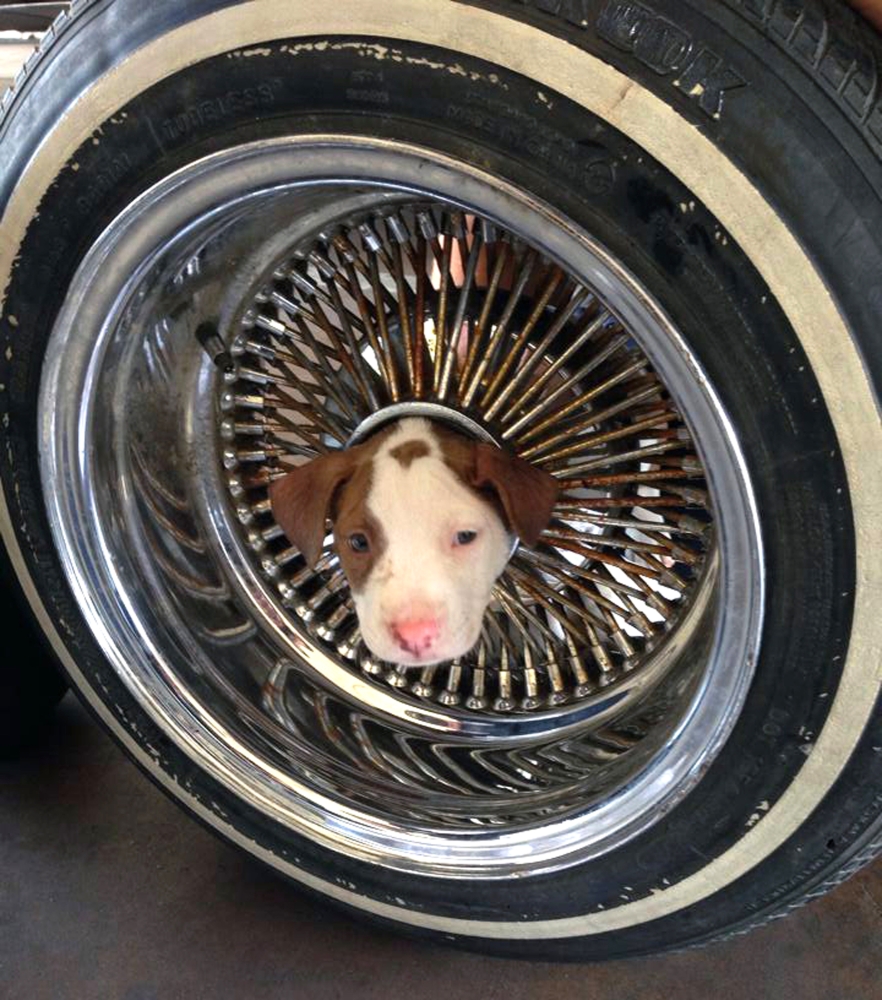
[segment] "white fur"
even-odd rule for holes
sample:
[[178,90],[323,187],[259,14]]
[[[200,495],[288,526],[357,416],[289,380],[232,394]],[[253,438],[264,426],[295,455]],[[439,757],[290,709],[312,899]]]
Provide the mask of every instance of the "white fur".
[[[476,643],[492,586],[507,562],[511,540],[499,516],[488,503],[478,498],[444,462],[440,446],[427,420],[409,417],[391,434],[373,458],[373,479],[365,505],[383,528],[387,544],[360,593],[354,595],[364,641],[377,657],[398,663],[430,663],[451,659],[465,653]],[[439,635],[430,649],[418,656],[407,651],[394,638],[391,626],[400,621],[430,616],[439,620]],[[415,439],[426,443],[431,454],[416,459],[406,468],[389,454],[395,447]],[[456,545],[455,538],[459,531],[477,531],[477,538],[468,545]]]

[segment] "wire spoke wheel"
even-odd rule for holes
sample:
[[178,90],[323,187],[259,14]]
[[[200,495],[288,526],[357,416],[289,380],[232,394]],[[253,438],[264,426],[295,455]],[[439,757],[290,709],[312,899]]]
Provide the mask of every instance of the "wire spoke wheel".
[[[119,271],[85,263],[81,273],[89,307],[60,323],[52,373],[44,384],[55,415],[47,461],[65,462],[84,432],[92,442],[71,489],[55,498],[55,528],[117,666],[165,727],[188,726],[208,767],[242,781],[280,820],[347,851],[396,868],[456,877],[554,869],[605,850],[649,824],[689,788],[724,737],[748,682],[761,605],[755,576],[742,570],[758,557],[747,488],[724,416],[675,331],[635,283],[602,249],[539,203],[453,161],[401,145],[354,139],[259,143],[208,159],[156,190],[104,234]],[[329,542],[313,570],[274,522],[266,488],[294,464],[363,439],[392,419],[414,413],[450,423],[463,433],[506,446],[557,476],[561,490],[554,518],[534,549],[518,545],[497,583],[476,648],[454,661],[416,669],[376,660],[362,643],[348,586]],[[736,619],[719,612],[729,598],[746,610]],[[57,396],[61,373],[83,390]],[[132,655],[147,635],[153,662]],[[95,489],[102,480],[124,484],[118,493]],[[134,275],[122,289],[116,273]]]
[[[694,598],[712,541],[712,518],[705,474],[684,419],[641,348],[596,292],[515,234],[448,203],[419,203],[348,223],[285,258],[242,318],[245,331],[235,338],[219,409],[227,480],[249,543],[286,606],[316,638],[364,673],[418,697],[479,712],[537,711],[589,698],[646,664]],[[519,548],[498,583],[478,647],[459,661],[417,669],[375,661],[361,642],[355,610],[338,562],[328,545],[317,571],[310,571],[273,522],[266,484],[295,464],[361,439],[388,419],[418,412],[511,447],[558,478],[562,489],[555,518],[535,551]]]
[[[178,803],[252,858],[361,915],[483,950],[540,958],[619,957],[700,943],[770,918],[820,893],[880,850],[879,613],[880,356],[873,279],[880,267],[882,215],[873,71],[879,40],[843,4],[794,2],[762,13],[729,3],[484,4],[477,0],[139,4],[132,0],[80,0],[53,27],[0,106],[0,334],[0,521],[2,581],[58,657],[70,686],[123,749]],[[433,424],[450,448],[513,467],[538,493],[512,497],[508,480],[498,485],[501,515],[524,534],[506,544],[492,523],[498,579],[463,581],[483,598],[456,659],[430,665],[376,638],[338,558],[332,523],[305,525],[297,485],[363,457],[406,419]],[[392,494],[381,475],[373,485],[412,542],[401,580],[423,582],[421,517],[440,528],[446,508]],[[34,686],[32,661],[13,654],[0,669],[0,693]]]

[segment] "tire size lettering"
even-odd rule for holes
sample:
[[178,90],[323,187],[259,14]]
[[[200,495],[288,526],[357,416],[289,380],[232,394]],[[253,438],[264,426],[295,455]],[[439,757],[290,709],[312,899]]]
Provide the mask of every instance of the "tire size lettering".
[[569,179],[581,184],[586,192],[593,194],[604,194],[612,188],[615,180],[615,163],[599,148],[589,152],[574,141],[563,140],[558,134],[549,130],[537,119],[522,113],[515,120],[506,108],[475,93],[466,96],[467,105],[449,104],[444,115],[450,121],[466,124],[504,142],[523,147],[532,158],[552,165],[566,174]]

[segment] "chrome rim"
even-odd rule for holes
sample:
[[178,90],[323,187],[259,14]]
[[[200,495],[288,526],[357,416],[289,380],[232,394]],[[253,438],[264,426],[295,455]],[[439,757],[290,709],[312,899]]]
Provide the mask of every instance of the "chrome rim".
[[[84,615],[117,673],[148,712],[190,756],[253,806],[324,845],[390,867],[439,875],[501,877],[562,867],[612,849],[656,820],[694,785],[734,724],[756,659],[763,605],[760,536],[745,467],[724,412],[684,339],[632,276],[596,242],[546,205],[470,167],[422,149],[376,140],[312,138],[251,144],[204,159],[156,186],[112,223],[82,264],[52,335],[41,392],[44,489],[58,549]],[[311,571],[271,518],[266,485],[289,466],[366,436],[389,419],[414,411],[451,422],[469,434],[506,443],[562,480],[556,518],[534,550],[518,546],[497,586],[478,647],[461,661],[422,669],[376,662],[363,647],[344,579],[330,549]]]

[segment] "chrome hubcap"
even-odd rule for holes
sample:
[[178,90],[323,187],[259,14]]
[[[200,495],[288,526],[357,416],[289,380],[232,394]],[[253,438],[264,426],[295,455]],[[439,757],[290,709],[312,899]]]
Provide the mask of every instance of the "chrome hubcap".
[[[728,735],[749,684],[762,622],[762,559],[756,515],[737,441],[697,360],[657,304],[601,246],[550,207],[476,169],[424,149],[362,138],[309,137],[249,144],[202,160],[157,185],[117,218],[83,260],[51,338],[41,391],[42,469],[46,502],[60,557],[85,618],[117,675],[145,711],[193,761],[259,812],[326,847],[369,862],[436,876],[493,878],[556,869],[610,850],[655,821],[691,788]],[[345,582],[329,552],[313,573],[272,522],[265,486],[288,465],[356,439],[398,413],[435,406],[472,433],[503,441],[560,477],[563,489],[555,520],[535,550],[518,549],[500,580],[478,648],[460,661],[421,671],[372,661],[360,641]]]

